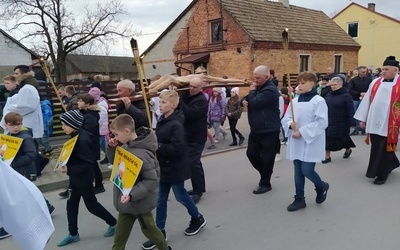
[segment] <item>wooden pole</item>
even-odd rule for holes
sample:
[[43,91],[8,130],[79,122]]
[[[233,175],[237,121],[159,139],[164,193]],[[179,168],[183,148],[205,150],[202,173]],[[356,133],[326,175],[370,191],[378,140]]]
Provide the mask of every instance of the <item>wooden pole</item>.
[[50,82],[57,96],[57,97],[60,102],[61,106],[65,113],[67,110],[58,91],[56,86],[55,85],[54,81],[52,80],[50,72],[47,66],[47,65],[46,61],[42,58],[41,59],[41,64],[40,62],[41,67],[45,74],[47,78]]
[[282,32],[282,39],[283,47],[285,55],[285,71],[287,76],[286,78],[288,83],[289,93],[289,97],[291,110],[292,118],[292,122],[295,123],[294,111],[293,107],[293,103],[292,90],[290,78],[289,63],[289,37],[288,28],[284,28],[286,29]]
[[144,102],[145,102],[146,111],[148,120],[149,128],[152,128],[151,115],[149,105],[145,88],[144,84],[149,85],[147,82],[142,63],[141,59],[139,54],[137,40],[133,38],[130,41],[132,51],[138,72],[141,88],[142,93]]

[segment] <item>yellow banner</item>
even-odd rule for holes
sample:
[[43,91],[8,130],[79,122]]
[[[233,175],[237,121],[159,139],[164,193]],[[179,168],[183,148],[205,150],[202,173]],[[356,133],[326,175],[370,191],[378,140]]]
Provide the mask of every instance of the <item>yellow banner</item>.
[[56,171],[59,167],[64,166],[66,165],[71,155],[77,140],[79,135],[77,135],[66,142],[65,142],[61,150],[56,166],[54,167],[54,171]]
[[1,134],[0,137],[0,159],[8,165],[10,165],[14,159],[23,141],[23,139],[3,134]]
[[115,153],[113,167],[110,179],[122,192],[125,195],[129,194],[131,190],[134,185],[142,167],[143,161],[137,157],[121,147],[117,147]]

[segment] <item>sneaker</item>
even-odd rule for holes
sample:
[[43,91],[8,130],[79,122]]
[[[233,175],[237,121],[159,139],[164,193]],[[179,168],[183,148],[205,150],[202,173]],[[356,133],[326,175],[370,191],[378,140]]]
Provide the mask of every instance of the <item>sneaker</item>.
[[93,190],[94,188],[94,193],[97,194],[105,192],[105,190],[104,186],[99,186],[101,187],[94,187]]
[[115,227],[117,226],[109,226],[107,230],[104,234],[103,236],[106,237],[110,237],[114,236],[115,232]]
[[195,235],[203,228],[204,228],[207,222],[201,214],[200,217],[196,218],[192,218],[189,224],[189,227],[185,229],[185,235],[190,236]]
[[69,192],[67,188],[65,191],[59,193],[59,196],[63,198],[67,198],[69,194]]
[[52,215],[56,209],[52,204],[49,209],[50,216],[51,215]]
[[2,226],[0,229],[0,240],[11,236],[12,235],[7,232],[5,230]]
[[67,245],[71,243],[78,242],[80,240],[79,233],[75,236],[71,236],[70,234],[67,234],[63,240],[56,245],[59,247],[61,247]]
[[225,140],[227,135],[229,134],[226,132],[222,132],[223,138],[223,140]]
[[208,147],[206,148],[209,149],[215,149],[217,147],[215,146],[217,145],[213,144]]
[[352,136],[360,134],[359,133],[359,132],[355,130],[349,135]]
[[325,184],[325,185],[323,189],[321,190],[315,189],[317,193],[316,199],[316,203],[319,204],[323,203],[326,199],[328,190],[329,190],[329,185],[326,181]]
[[298,210],[306,207],[305,199],[306,198],[302,197],[295,196],[295,198],[294,202],[287,207],[287,209],[289,212],[296,211]]
[[112,170],[113,169],[113,165],[109,165],[107,168],[107,169]]
[[109,163],[109,159],[108,161],[107,157],[106,157],[98,163],[103,164],[108,164]]
[[[155,248],[156,247],[154,243],[150,240],[146,241],[146,242],[142,244],[142,248],[146,250],[150,250]],[[163,230],[160,231],[164,234],[165,238],[166,242],[167,240],[166,232]]]

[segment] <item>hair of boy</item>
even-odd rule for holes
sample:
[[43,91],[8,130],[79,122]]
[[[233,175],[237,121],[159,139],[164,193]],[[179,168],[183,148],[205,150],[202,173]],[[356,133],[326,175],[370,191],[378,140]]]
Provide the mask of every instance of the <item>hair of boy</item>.
[[178,93],[174,90],[166,90],[168,91],[164,91],[159,95],[159,99],[165,99],[171,102],[172,103],[179,103],[179,97]]
[[14,72],[16,69],[20,69],[19,70],[22,74],[30,72],[30,70],[29,66],[25,65],[18,65],[14,67]]
[[121,131],[125,129],[126,128],[132,131],[133,133],[135,130],[135,123],[133,119],[130,115],[124,114],[120,114],[122,115],[117,116],[112,122],[110,126],[111,131]]
[[16,78],[12,75],[8,75],[4,77],[3,80],[6,81],[10,81],[14,83],[16,83]]
[[61,84],[60,83],[57,87],[57,90],[65,90],[65,86]]
[[9,112],[6,116],[5,114],[4,120],[6,124],[15,125],[21,124],[23,120],[23,119],[22,115],[16,112]]
[[94,104],[94,100],[93,96],[87,93],[82,93],[84,94],[80,94],[78,98],[78,99],[82,101],[86,104],[92,105]]
[[64,123],[72,128],[77,130],[82,127],[83,120],[83,116],[81,112],[78,110],[71,110],[64,113],[60,116],[60,121],[64,122]]
[[67,85],[65,88],[65,92],[70,95],[72,95],[76,92],[74,86],[70,85]]
[[310,72],[303,72],[299,74],[297,78],[297,82],[303,81],[307,82],[308,81],[316,82],[317,80],[317,79],[316,75]]

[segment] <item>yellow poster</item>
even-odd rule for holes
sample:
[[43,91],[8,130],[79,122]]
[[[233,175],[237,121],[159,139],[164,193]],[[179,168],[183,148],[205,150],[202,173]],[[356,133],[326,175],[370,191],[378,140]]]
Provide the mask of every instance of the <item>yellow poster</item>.
[[114,159],[113,168],[110,179],[122,192],[125,195],[129,194],[133,186],[134,185],[139,174],[143,163],[140,159],[126,150],[117,146]]
[[79,135],[77,135],[66,142],[65,142],[61,150],[56,166],[54,167],[54,171],[56,171],[59,167],[64,166],[66,165],[71,155],[77,140]]
[[23,139],[3,134],[1,134],[0,137],[0,159],[8,165],[10,165],[15,157],[23,141]]

